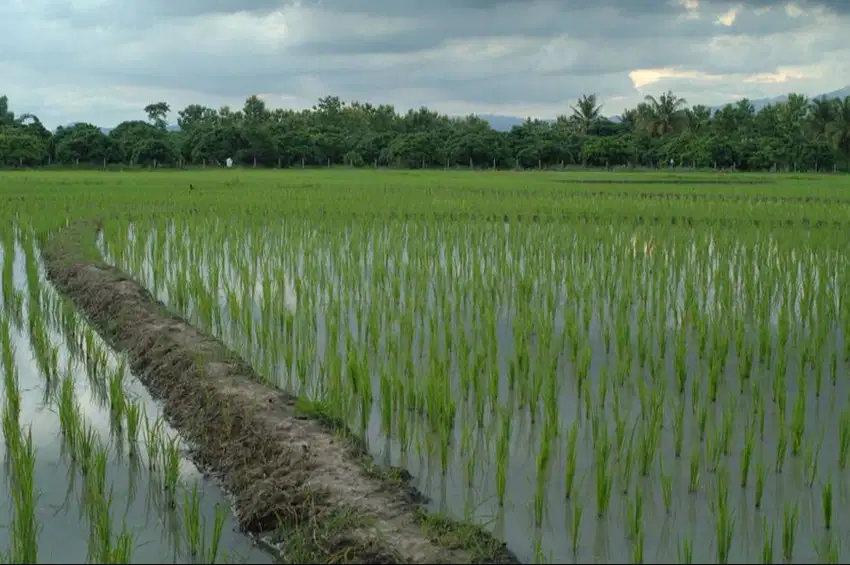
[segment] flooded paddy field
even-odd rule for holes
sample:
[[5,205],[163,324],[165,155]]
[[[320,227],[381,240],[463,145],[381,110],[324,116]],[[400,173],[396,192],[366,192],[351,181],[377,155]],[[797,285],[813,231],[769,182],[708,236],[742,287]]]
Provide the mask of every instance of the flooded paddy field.
[[219,488],[187,459],[182,441],[162,418],[158,406],[128,370],[123,360],[112,353],[82,318],[46,282],[32,235],[9,227],[3,229],[0,260],[3,267],[0,306],[0,368],[2,372],[2,472],[0,548],[4,561],[19,563],[53,562],[152,563],[272,562],[270,556],[254,547],[251,539],[237,532],[229,502]]
[[[110,175],[124,186],[112,192],[90,177],[70,185],[101,211],[97,247],[106,261],[131,275],[172,310],[216,337],[250,363],[269,386],[297,395],[318,417],[344,421],[380,465],[408,470],[429,514],[477,524],[502,540],[521,562],[840,562],[850,557],[846,544],[850,431],[850,279],[847,263],[850,208],[835,177],[751,179],[689,182],[684,178],[605,185],[606,175],[572,186],[566,175],[308,172],[282,175],[236,173],[191,175],[198,190],[189,197],[169,175]],[[83,215],[69,196],[59,199],[68,222]],[[33,199],[22,212],[55,205]]]
[[162,301],[218,336],[252,363],[274,385],[313,399],[362,435],[378,461],[408,469],[435,511],[485,524],[525,561],[753,561],[765,557],[805,561],[844,554],[839,542],[848,493],[845,469],[850,441],[850,405],[846,251],[835,237],[801,230],[716,229],[486,222],[321,222],[293,219],[252,226],[210,216],[189,221],[108,222],[100,241],[106,257],[144,282]]

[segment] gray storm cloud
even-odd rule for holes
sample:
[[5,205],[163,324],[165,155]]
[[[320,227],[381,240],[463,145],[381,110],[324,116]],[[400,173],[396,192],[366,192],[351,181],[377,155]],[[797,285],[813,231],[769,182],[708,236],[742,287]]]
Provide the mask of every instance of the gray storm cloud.
[[[150,12],[165,16],[191,16],[213,13],[233,13],[243,11],[258,13],[266,13],[287,5],[293,5],[340,11],[389,15],[403,14],[410,15],[436,14],[444,16],[456,10],[470,10],[482,13],[496,11],[510,7],[526,7],[531,3],[548,4],[564,15],[579,9],[614,8],[623,15],[648,14],[676,11],[682,4],[674,0],[545,0],[541,2],[531,2],[525,0],[434,0],[427,2],[416,0],[295,0],[291,1],[269,0],[186,0],[179,2],[157,0],[144,2]],[[726,7],[737,5],[756,7],[783,7],[790,2],[780,0],[746,0],[735,2],[724,0],[699,0],[700,4]],[[842,14],[850,13],[850,2],[843,0],[798,0],[793,3],[802,8],[811,7],[821,7]]]
[[[714,0],[545,0],[507,1],[319,0],[281,1],[187,0],[30,0],[0,0],[9,17],[0,19],[0,73],[12,101],[24,99],[27,111],[60,113],[111,112],[123,116],[137,101],[167,98],[176,107],[193,102],[237,104],[251,93],[264,93],[271,101],[308,105],[319,96],[336,93],[344,98],[388,102],[404,107],[431,105],[446,111],[563,112],[576,97],[593,91],[618,109],[641,99],[645,92],[673,88],[692,101],[779,92],[801,87],[832,89],[842,86],[811,76],[797,83],[747,81],[748,75],[781,75],[782,69],[820,65],[823,76],[844,77],[850,60],[850,27],[842,14],[850,13],[850,0],[800,0],[792,11],[785,2],[754,0],[733,3]],[[674,69],[671,74],[644,72],[639,92],[629,74],[638,69]]]

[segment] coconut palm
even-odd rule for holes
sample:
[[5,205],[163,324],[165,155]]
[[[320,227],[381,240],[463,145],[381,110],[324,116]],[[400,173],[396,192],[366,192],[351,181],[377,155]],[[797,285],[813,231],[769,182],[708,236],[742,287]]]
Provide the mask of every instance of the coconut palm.
[[0,127],[13,125],[15,121],[15,114],[9,110],[8,98],[5,94],[0,97]]
[[668,91],[657,98],[651,95],[645,96],[645,101],[648,111],[648,122],[645,124],[650,134],[655,135],[661,135],[679,130],[683,126],[687,125],[687,117],[685,110],[687,102],[684,98],[676,96],[672,91]]
[[810,102],[807,128],[814,137],[822,139],[826,138],[828,126],[833,122],[836,105],[834,99],[816,98]]
[[834,109],[833,120],[826,127],[826,138],[835,150],[846,159],[850,160],[850,96],[846,96],[843,100],[835,99],[832,101]]
[[619,118],[621,123],[626,126],[629,131],[633,131],[637,129],[638,123],[638,113],[636,109],[632,108],[627,108],[620,114]]
[[685,109],[686,121],[687,129],[693,133],[700,133],[710,126],[711,118],[711,109],[703,105],[697,105],[690,109]]
[[600,114],[602,107],[598,102],[596,94],[582,95],[575,106],[570,106],[573,113],[570,119],[582,134],[587,134],[594,124],[596,124],[600,118]]

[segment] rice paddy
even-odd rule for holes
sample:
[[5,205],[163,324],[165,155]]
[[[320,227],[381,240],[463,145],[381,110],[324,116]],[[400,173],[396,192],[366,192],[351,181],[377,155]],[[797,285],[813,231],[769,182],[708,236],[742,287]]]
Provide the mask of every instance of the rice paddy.
[[[186,193],[187,174],[32,174],[16,176],[7,199],[18,230],[5,230],[4,250],[22,248],[19,270],[3,268],[4,444],[11,457],[9,559],[28,559],[36,552],[39,509],[49,508],[30,469],[58,444],[83,493],[73,525],[86,530],[78,555],[102,562],[130,550],[159,558],[175,544],[154,540],[156,528],[141,525],[151,513],[123,510],[134,450],[151,490],[178,516],[182,551],[198,559],[231,529],[213,486],[200,487],[215,502],[199,503],[176,437],[157,430],[156,404],[131,387],[132,376],[41,280],[34,235],[88,215],[105,218],[96,244],[105,259],[136,278],[169,308],[219,339],[250,363],[268,384],[305,398],[317,411],[343,420],[382,465],[405,468],[431,511],[486,527],[524,562],[840,562],[850,557],[846,544],[850,442],[850,272],[847,267],[850,183],[840,177],[711,177],[642,177],[633,192],[618,174],[571,184],[569,175],[354,172],[247,173],[236,171],[190,174],[199,191]],[[6,344],[28,335],[38,368],[25,378],[20,344],[5,354]],[[234,535],[217,545],[239,553],[247,539]],[[176,439],[148,440],[151,433]]]
[[249,539],[236,533],[228,502],[215,484],[206,480],[184,455],[185,447],[161,415],[160,410],[127,369],[125,361],[111,352],[87,323],[45,281],[32,233],[8,228],[3,230],[0,262],[3,266],[0,320],[0,366],[3,376],[2,440],[4,486],[0,501],[9,511],[9,521],[0,532],[4,563],[69,562],[126,563],[131,562],[178,562],[271,561],[265,554],[254,549]]

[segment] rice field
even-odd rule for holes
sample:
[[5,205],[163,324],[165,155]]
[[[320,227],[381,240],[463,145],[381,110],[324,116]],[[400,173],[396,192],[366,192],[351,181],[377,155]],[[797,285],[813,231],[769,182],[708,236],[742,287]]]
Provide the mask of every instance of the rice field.
[[[52,461],[80,485],[73,526],[82,529],[79,557],[132,551],[137,560],[206,556],[213,546],[255,560],[258,552],[232,530],[221,494],[181,458],[179,437],[166,433],[155,407],[120,363],[39,276],[35,236],[85,216],[105,218],[96,245],[105,259],[135,277],[168,307],[221,340],[248,361],[269,384],[308,399],[361,437],[378,463],[408,469],[431,511],[485,526],[524,562],[842,562],[850,557],[846,544],[850,437],[850,273],[847,268],[850,182],[838,176],[805,177],[597,175],[365,172],[225,172],[212,173],[26,174],[4,176],[0,195],[16,228],[3,231],[4,448],[11,457],[9,560],[51,559],[39,520],[60,532],[48,479],[37,479],[33,461]],[[130,499],[128,482],[134,459],[146,488],[157,493],[167,510],[149,511]],[[168,507],[177,514],[180,543],[162,541],[150,520],[164,522]],[[171,438],[147,441],[151,430]],[[198,483],[204,502],[193,502]],[[26,364],[28,343],[36,361]]]
[[127,369],[125,361],[110,351],[86,322],[46,282],[32,233],[7,227],[1,233],[2,295],[0,302],[0,369],[3,375],[2,442],[4,490],[0,493],[0,504],[9,511],[0,534],[3,563],[72,562],[121,563],[140,562],[272,562],[266,554],[255,549],[249,539],[234,532],[234,522],[227,499],[216,485],[205,479],[185,455],[185,446],[163,418],[159,408]]

